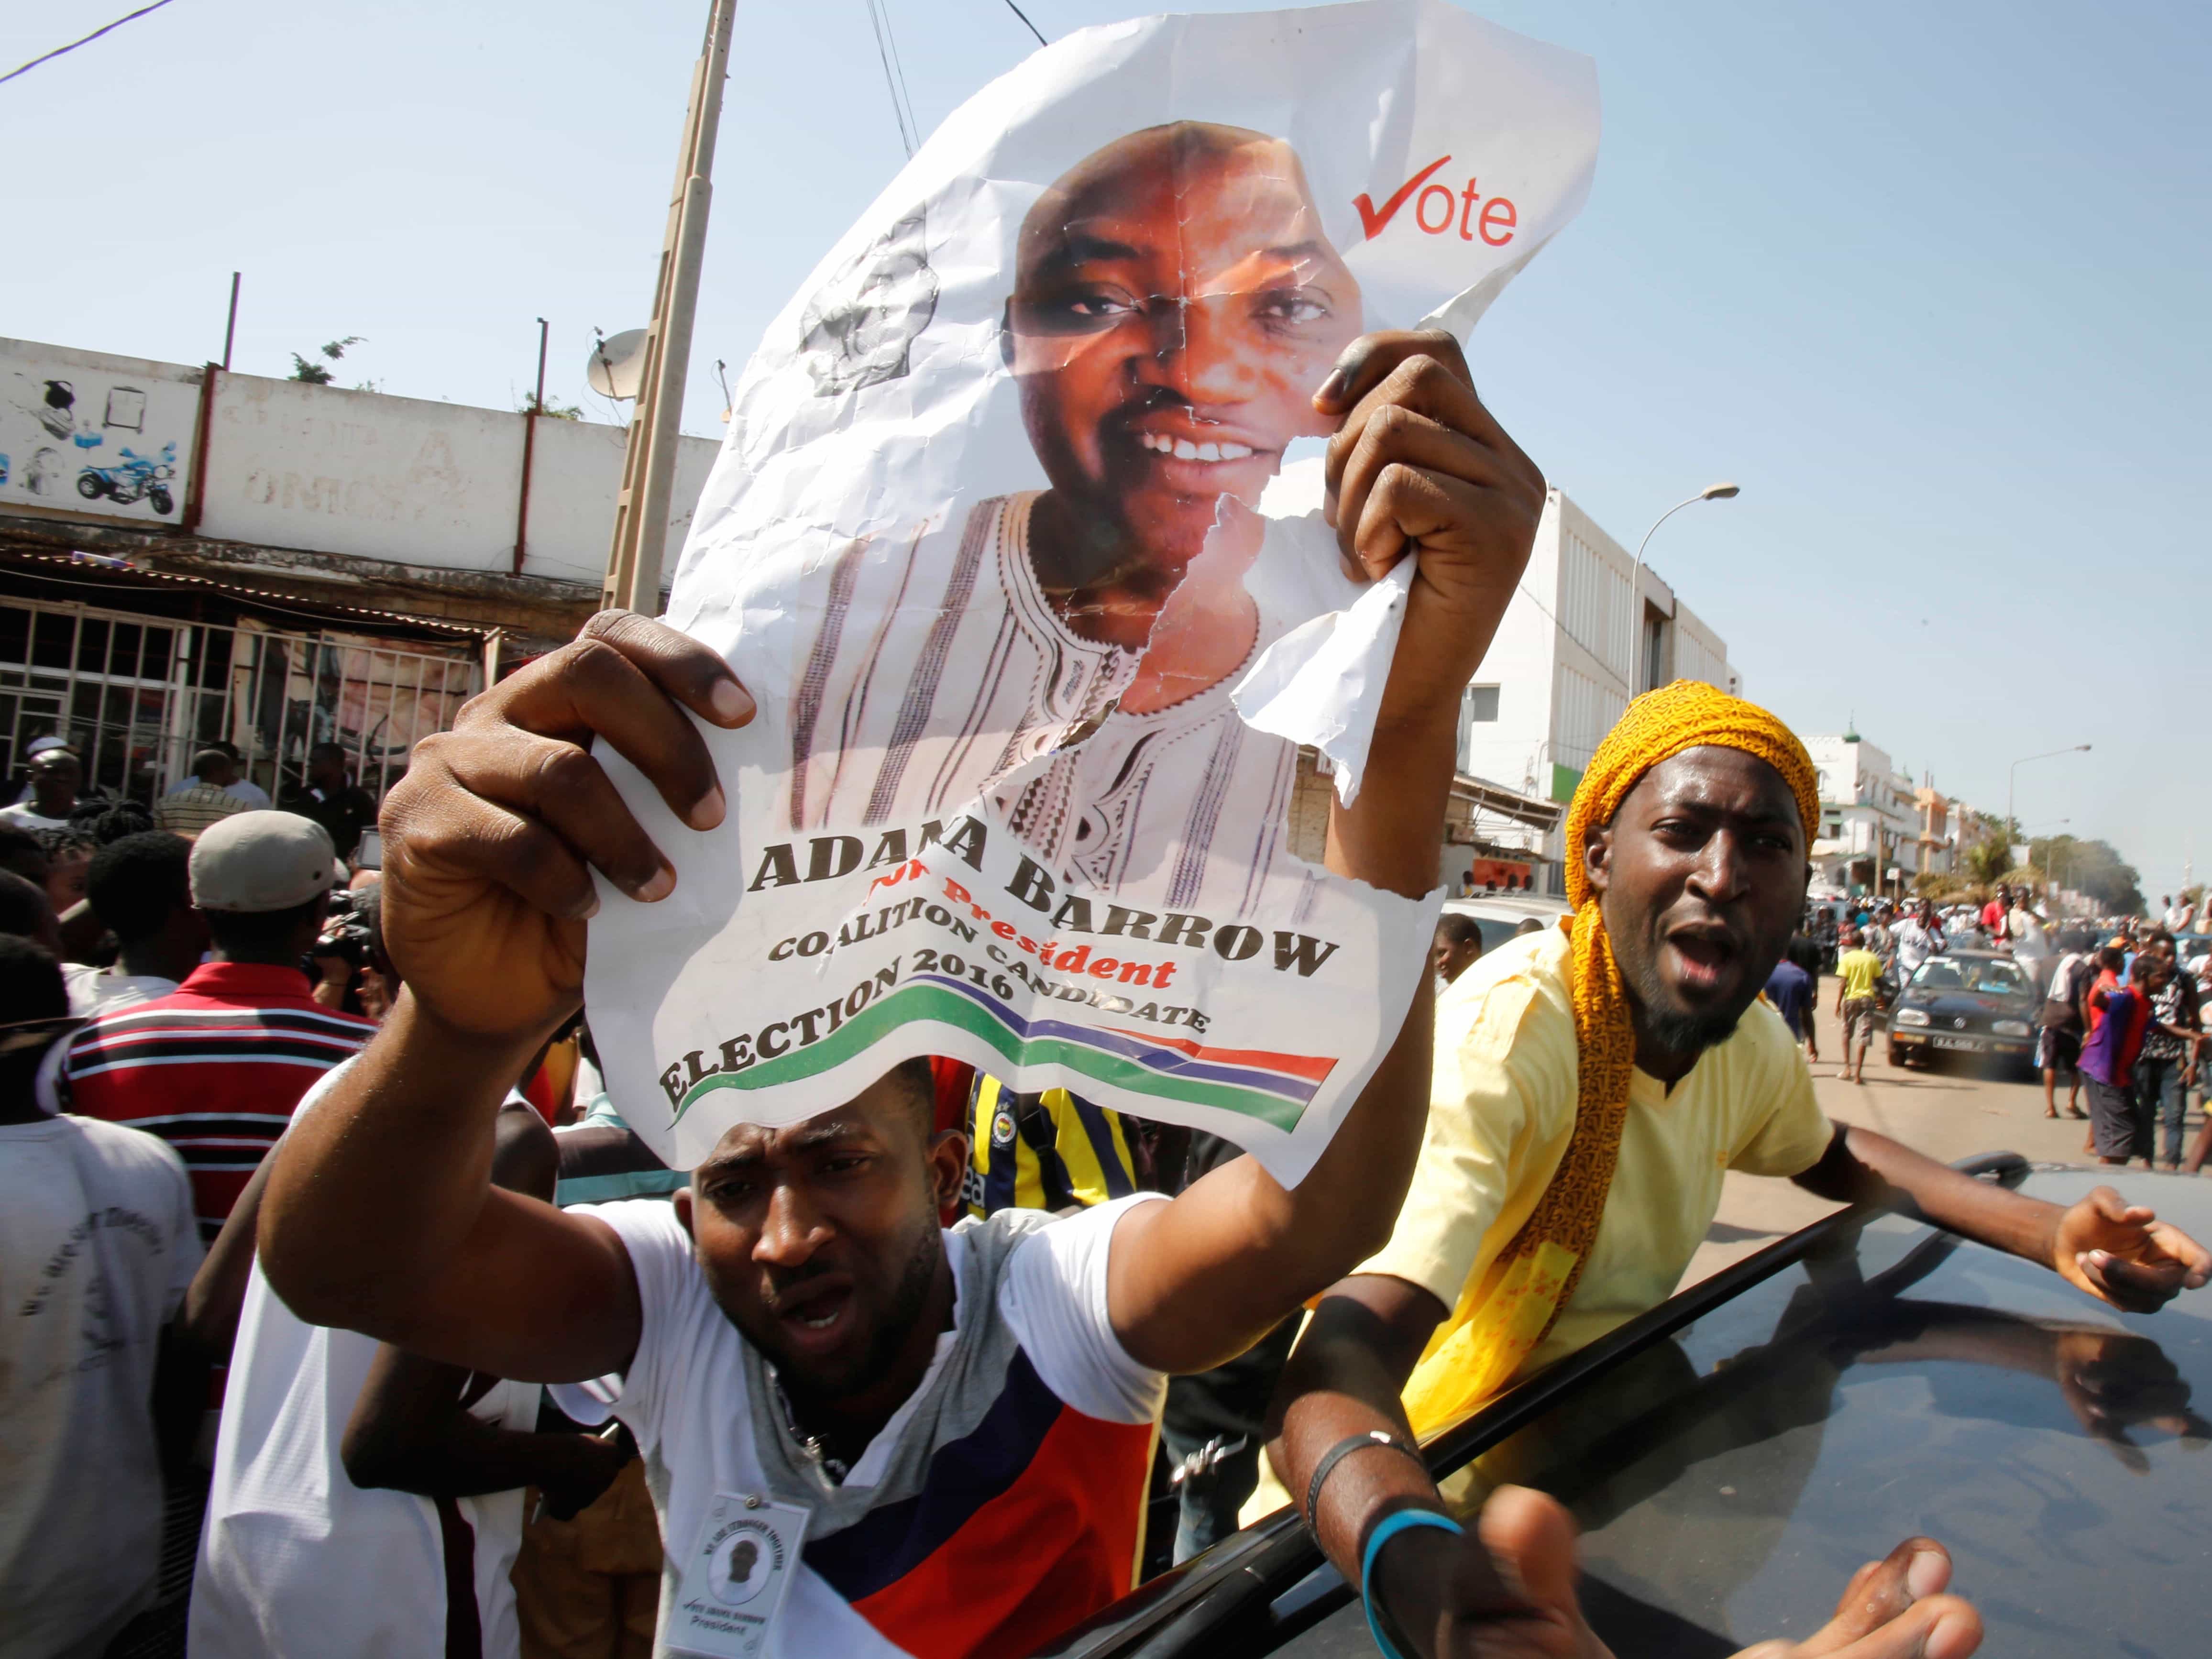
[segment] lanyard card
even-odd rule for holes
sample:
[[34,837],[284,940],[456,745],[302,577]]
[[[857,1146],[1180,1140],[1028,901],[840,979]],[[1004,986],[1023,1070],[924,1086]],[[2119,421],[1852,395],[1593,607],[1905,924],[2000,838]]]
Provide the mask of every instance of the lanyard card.
[[760,1659],[788,1594],[811,1511],[805,1507],[775,1503],[761,1496],[720,1493],[710,1505],[693,1550],[685,1561],[666,1638],[670,1648],[715,1659]]

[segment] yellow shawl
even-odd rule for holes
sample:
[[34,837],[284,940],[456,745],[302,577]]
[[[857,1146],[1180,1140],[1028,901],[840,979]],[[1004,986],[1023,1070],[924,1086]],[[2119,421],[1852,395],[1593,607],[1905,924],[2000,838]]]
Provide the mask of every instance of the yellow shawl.
[[1572,799],[1563,832],[1565,878],[1573,915],[1561,922],[1570,935],[1570,984],[1578,1052],[1576,1121],[1565,1153],[1528,1221],[1484,1274],[1472,1275],[1449,1320],[1439,1328],[1408,1383],[1403,1399],[1416,1435],[1425,1436],[1462,1418],[1505,1386],[1545,1337],[1575,1291],[1605,1207],[1626,1115],[1635,1043],[1623,981],[1583,864],[1589,831],[1610,823],[1629,792],[1652,767],[1693,746],[1721,746],[1742,750],[1773,766],[1792,788],[1808,838],[1819,819],[1817,774],[1799,739],[1769,712],[1698,682],[1678,681],[1634,700],[1595,753]]

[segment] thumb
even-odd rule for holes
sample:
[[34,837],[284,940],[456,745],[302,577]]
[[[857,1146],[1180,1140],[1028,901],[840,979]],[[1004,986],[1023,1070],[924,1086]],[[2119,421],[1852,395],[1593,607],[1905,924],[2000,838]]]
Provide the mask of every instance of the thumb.
[[1583,1626],[1577,1589],[1578,1573],[1576,1526],[1564,1507],[1548,1495],[1527,1488],[1507,1485],[1495,1492],[1484,1506],[1478,1524],[1479,1538],[1503,1575],[1541,1609],[1578,1628]]
[[2115,1189],[2108,1186],[2100,1186],[2088,1194],[2088,1201],[2100,1216],[2116,1224],[2145,1224],[2155,1218],[2155,1212],[2145,1206],[2130,1206]]

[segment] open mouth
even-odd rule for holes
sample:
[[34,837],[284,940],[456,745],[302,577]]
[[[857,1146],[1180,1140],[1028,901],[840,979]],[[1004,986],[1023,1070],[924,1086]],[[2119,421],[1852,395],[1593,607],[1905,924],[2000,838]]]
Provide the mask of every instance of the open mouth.
[[1677,931],[1667,938],[1679,963],[1679,976],[1686,989],[1710,990],[1717,988],[1733,969],[1741,953],[1733,938],[1720,929],[1693,928]]
[[811,1337],[818,1337],[836,1330],[847,1318],[852,1305],[852,1287],[848,1284],[838,1283],[797,1287],[788,1295],[780,1297],[777,1316],[788,1330]]

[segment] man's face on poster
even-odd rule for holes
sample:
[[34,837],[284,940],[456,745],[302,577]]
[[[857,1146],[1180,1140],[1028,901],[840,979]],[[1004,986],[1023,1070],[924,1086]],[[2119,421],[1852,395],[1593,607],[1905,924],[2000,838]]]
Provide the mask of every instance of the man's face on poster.
[[1054,489],[1083,512],[1115,522],[1154,559],[1182,568],[1202,550],[1224,494],[1254,505],[1292,438],[1331,431],[1310,399],[1337,356],[1363,329],[1358,286],[1326,237],[1297,158],[1287,144],[1257,133],[1186,123],[1133,134],[1093,155],[1049,189],[1024,222],[1008,315],[1011,353],[1029,435]]

